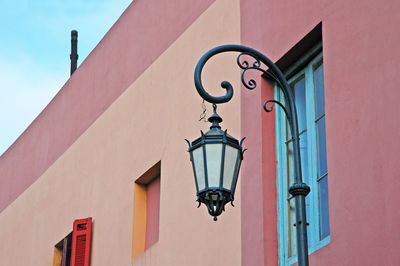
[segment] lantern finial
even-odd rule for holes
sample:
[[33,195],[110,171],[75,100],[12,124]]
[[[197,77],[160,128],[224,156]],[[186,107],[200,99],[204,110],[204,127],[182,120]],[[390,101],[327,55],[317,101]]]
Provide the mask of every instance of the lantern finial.
[[216,113],[217,106],[214,102],[213,107],[213,113],[208,119],[209,122],[212,123],[210,129],[216,128],[220,129],[222,128],[218,125],[224,120]]

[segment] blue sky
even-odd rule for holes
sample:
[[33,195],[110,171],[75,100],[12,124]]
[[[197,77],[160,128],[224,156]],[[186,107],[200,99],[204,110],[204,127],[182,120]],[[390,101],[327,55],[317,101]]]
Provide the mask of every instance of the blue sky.
[[41,0],[37,1],[31,0],[0,0],[1,7],[0,12],[0,125],[0,155],[15,141],[46,106],[69,78],[70,64],[70,31],[74,29],[78,30],[78,66],[98,43],[133,0],[120,0],[116,1],[106,0]]

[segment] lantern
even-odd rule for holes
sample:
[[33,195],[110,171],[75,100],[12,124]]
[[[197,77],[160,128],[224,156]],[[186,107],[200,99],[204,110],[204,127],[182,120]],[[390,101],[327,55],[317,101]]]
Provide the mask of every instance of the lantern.
[[243,154],[242,144],[245,138],[240,141],[227,134],[227,130],[223,131],[219,125],[223,120],[216,112],[216,105],[214,105],[214,113],[209,117],[208,121],[212,123],[209,131],[205,135],[201,130],[201,137],[195,140],[191,143],[187,140],[189,147],[190,159],[192,163],[197,193],[197,200],[199,203],[198,208],[202,203],[206,205],[209,213],[216,221],[218,216],[225,210],[225,205],[230,202],[233,206],[234,195]]

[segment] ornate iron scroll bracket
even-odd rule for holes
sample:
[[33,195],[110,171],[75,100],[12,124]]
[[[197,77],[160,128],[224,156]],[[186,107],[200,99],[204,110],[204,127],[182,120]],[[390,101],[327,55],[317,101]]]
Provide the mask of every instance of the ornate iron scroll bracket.
[[[257,51],[251,48],[239,45],[223,45],[215,48],[207,52],[199,61],[196,67],[194,79],[196,88],[201,97],[208,102],[215,104],[224,103],[230,101],[233,96],[233,87],[231,83],[227,81],[222,81],[220,86],[226,90],[226,94],[223,96],[213,96],[206,92],[201,81],[201,76],[202,70],[206,62],[214,55],[225,52],[241,52],[238,56],[236,61],[238,66],[242,69],[241,78],[242,83],[248,90],[254,90],[257,86],[257,82],[253,79],[246,80],[245,76],[248,70],[256,70],[261,72],[275,82],[284,92],[285,98],[290,97],[284,89],[286,80],[279,79],[278,77],[283,75],[277,67],[273,67],[274,63]],[[273,109],[273,105],[268,108],[267,105],[271,103],[279,105],[284,111],[285,114],[289,121],[293,120],[290,114],[282,103],[275,100],[269,100],[264,103],[264,110],[270,113]],[[268,71],[262,68],[262,63],[268,67],[272,71]],[[249,58],[254,61],[251,63],[249,62]]]
[[[239,52],[236,62],[240,69],[242,69],[241,78],[242,83],[248,90],[254,90],[257,86],[255,79],[246,80],[245,76],[248,70],[256,70],[267,76],[276,83],[283,93],[285,100],[285,105],[278,101],[274,100],[267,100],[264,104],[264,111],[269,112],[273,111],[273,106],[268,107],[267,105],[271,103],[279,105],[283,110],[289,122],[290,131],[293,139],[297,140],[294,144],[294,163],[298,165],[296,173],[295,183],[302,183],[299,148],[297,143],[298,141],[298,128],[297,113],[293,96],[290,88],[284,76],[280,70],[271,60],[261,53],[252,48],[240,45],[222,45],[214,48],[205,53],[200,59],[196,66],[194,74],[194,80],[195,86],[200,96],[206,101],[213,104],[217,104],[229,102],[233,96],[233,87],[231,83],[227,81],[222,81],[220,86],[226,90],[226,94],[222,96],[212,96],[204,89],[201,78],[203,68],[210,58],[218,54],[228,52]],[[264,64],[269,70],[269,71],[263,68]]]

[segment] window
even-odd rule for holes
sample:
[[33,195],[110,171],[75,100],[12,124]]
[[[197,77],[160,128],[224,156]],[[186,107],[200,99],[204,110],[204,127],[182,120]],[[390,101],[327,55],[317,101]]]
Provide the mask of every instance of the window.
[[53,262],[53,266],[70,266],[71,255],[72,241],[72,232],[69,234],[58,243],[55,246],[54,251]]
[[89,266],[90,262],[91,235],[92,223],[92,218],[88,217],[90,218],[75,220],[73,224],[73,231],[55,245],[54,251],[53,262],[53,266]]
[[160,201],[160,177],[161,163],[158,162],[135,181],[134,188],[134,203],[133,226],[132,259],[134,259],[140,255],[146,250],[157,242],[159,238],[159,223]]
[[[294,96],[298,117],[300,141],[300,150],[303,181],[310,186],[312,192],[306,197],[307,219],[309,225],[307,230],[308,236],[309,253],[329,243],[330,237],[328,195],[328,177],[326,149],[325,118],[325,106],[322,51],[315,57],[315,51],[323,49],[320,43],[300,60],[302,69],[291,75],[288,81]],[[289,265],[297,261],[296,252],[297,254],[296,240],[295,215],[294,198],[288,193],[288,189],[294,182],[293,167],[293,142],[284,112],[278,108],[276,114],[277,157],[278,161],[278,221],[279,243],[279,255],[280,265]],[[276,87],[275,92],[277,100],[284,102],[283,93]],[[286,72],[290,74],[290,69],[299,69],[299,64],[295,64]]]

